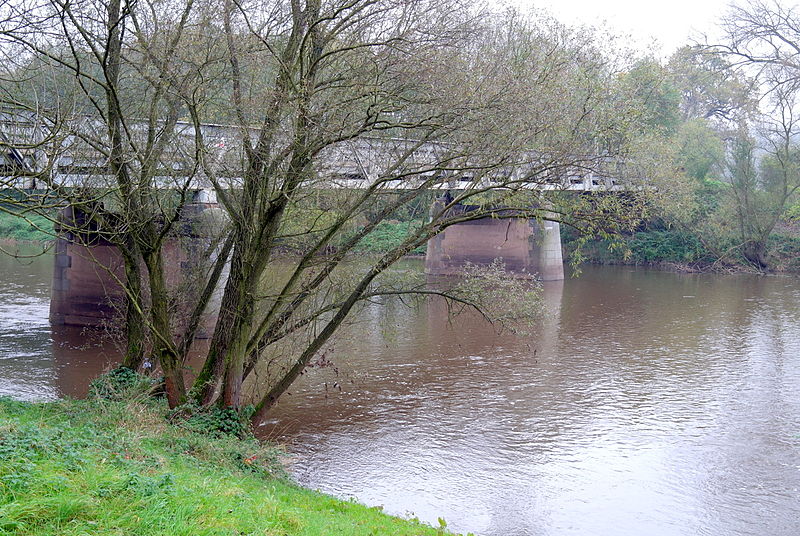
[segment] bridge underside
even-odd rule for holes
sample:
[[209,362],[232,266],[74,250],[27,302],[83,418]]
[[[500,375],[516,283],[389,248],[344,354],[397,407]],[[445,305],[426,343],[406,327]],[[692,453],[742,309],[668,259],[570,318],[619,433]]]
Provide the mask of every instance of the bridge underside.
[[563,280],[564,276],[559,223],[553,222],[541,222],[517,218],[507,219],[485,218],[452,225],[428,242],[425,267],[426,273],[433,275],[459,275],[466,263],[481,265],[488,264],[500,258],[508,270],[522,277],[538,278],[544,281]]

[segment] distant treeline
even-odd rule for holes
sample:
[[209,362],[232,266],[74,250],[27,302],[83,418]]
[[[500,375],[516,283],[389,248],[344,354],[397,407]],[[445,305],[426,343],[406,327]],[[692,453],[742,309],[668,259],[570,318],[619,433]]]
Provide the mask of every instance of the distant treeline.
[[[640,231],[616,240],[599,238],[590,239],[580,247],[582,262],[594,264],[619,264],[662,267],[687,271],[726,270],[747,269],[752,267],[748,260],[738,253],[737,245],[731,242],[724,250],[727,254],[720,257],[717,250],[711,251],[694,233],[672,229],[655,228]],[[767,241],[767,257],[771,266],[774,271],[800,273],[800,232],[795,232],[792,226],[787,224],[778,232],[771,234]],[[564,247],[568,255],[573,255],[578,244],[577,235],[568,231],[563,234]]]

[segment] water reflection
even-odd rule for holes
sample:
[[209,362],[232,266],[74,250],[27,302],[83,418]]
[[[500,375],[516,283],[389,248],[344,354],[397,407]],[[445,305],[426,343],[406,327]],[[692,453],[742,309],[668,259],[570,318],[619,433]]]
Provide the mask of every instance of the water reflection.
[[121,361],[122,352],[119,346],[111,342],[101,330],[92,330],[66,326],[54,326],[51,331],[52,349],[56,370],[55,381],[59,396],[79,397],[85,397],[88,389],[88,380],[96,377]]
[[[114,345],[102,340],[101,333],[66,327],[50,328],[49,319],[50,284],[52,275],[52,256],[48,254],[32,259],[16,259],[0,253],[0,395],[26,400],[50,400],[64,396],[85,396],[89,380],[120,358]],[[38,252],[34,248],[21,247],[17,252],[24,255]]]
[[800,509],[795,500],[800,481],[797,461],[799,404],[790,394],[799,388],[800,329],[796,322],[800,285],[792,278],[688,276],[622,269],[587,269],[581,278],[547,289],[548,314],[532,337],[520,338],[494,331],[473,315],[447,320],[442,303],[411,310],[376,309],[358,336],[338,343],[335,356],[346,387],[342,393],[324,393],[321,384],[331,381],[330,371],[317,371],[278,406],[277,417],[263,432],[290,441],[298,460],[294,470],[301,481],[311,486],[385,507],[395,513],[411,512],[430,522],[443,515],[455,529],[489,535],[584,534],[797,534]]

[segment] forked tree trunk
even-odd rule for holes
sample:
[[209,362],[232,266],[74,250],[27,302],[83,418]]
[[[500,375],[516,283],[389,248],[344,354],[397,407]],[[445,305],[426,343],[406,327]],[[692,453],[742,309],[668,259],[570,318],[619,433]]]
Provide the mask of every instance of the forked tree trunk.
[[239,409],[246,348],[253,318],[257,288],[257,280],[252,273],[252,261],[244,259],[243,246],[236,246],[232,256],[229,275],[226,284],[208,355],[202,369],[195,382],[192,390],[196,401],[206,406],[213,402],[217,389],[222,381],[221,405]]

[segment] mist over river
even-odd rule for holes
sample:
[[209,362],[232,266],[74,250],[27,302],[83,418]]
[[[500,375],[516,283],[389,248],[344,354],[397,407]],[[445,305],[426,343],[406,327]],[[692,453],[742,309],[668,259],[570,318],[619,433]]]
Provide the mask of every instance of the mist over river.
[[[443,517],[451,530],[488,536],[541,535],[753,535],[796,536],[800,531],[800,279],[794,277],[687,275],[621,267],[586,267],[580,277],[544,285],[548,313],[532,335],[521,337],[500,333],[473,314],[448,319],[444,305],[435,301],[410,308],[398,302],[369,306],[327,352],[335,367],[310,370],[276,407],[271,420],[257,430],[260,436],[285,442],[292,455],[292,474],[304,485],[434,523]],[[0,394],[23,399],[44,400],[85,394],[88,381],[119,357],[114,345],[76,329],[51,328],[47,319],[52,257],[18,261],[0,255]]]

